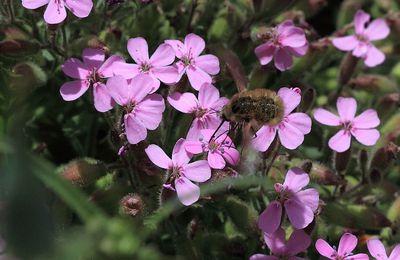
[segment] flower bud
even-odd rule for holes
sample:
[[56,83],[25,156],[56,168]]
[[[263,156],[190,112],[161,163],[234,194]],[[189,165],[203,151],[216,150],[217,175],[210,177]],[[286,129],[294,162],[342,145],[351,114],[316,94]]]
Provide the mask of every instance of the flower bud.
[[369,178],[371,183],[376,184],[380,183],[382,180],[382,175],[381,171],[375,168],[374,168],[370,171],[369,176]]
[[368,158],[368,154],[366,150],[365,149],[361,149],[363,150],[360,150],[359,155],[358,162],[359,160],[359,166],[363,175],[366,173],[367,169]]
[[395,91],[397,87],[395,82],[389,78],[384,76],[378,75],[362,75],[358,77],[350,80],[349,83],[350,87],[356,90],[363,90],[375,93],[378,92],[388,92]]
[[10,75],[10,86],[17,94],[24,95],[31,93],[35,88],[40,87],[46,84],[47,80],[47,76],[45,72],[41,68],[35,64],[31,62],[23,62],[17,64],[13,67],[12,72]]
[[395,109],[400,106],[400,94],[398,93],[392,93],[384,96],[379,99],[377,107],[377,111],[379,115],[383,115],[388,114],[388,111]]
[[303,93],[300,107],[300,111],[302,112],[306,112],[313,106],[316,96],[316,90],[313,88],[307,88]]
[[321,164],[313,163],[310,173],[310,179],[322,185],[337,185],[344,184],[345,182],[341,177],[335,174],[332,170],[325,166]]
[[389,209],[387,215],[389,220],[390,220],[400,227],[400,197],[397,197]]
[[62,177],[69,181],[74,185],[81,187],[87,187],[92,184],[98,179],[106,174],[107,170],[103,162],[88,158],[83,158],[85,159],[80,159],[74,160],[69,163],[61,168],[60,173]]
[[351,158],[351,146],[348,150],[341,153],[335,152],[334,155],[335,153],[334,159],[335,157],[335,169],[339,172],[345,171]]
[[120,209],[122,213],[132,217],[135,217],[142,214],[143,212],[144,204],[143,200],[140,195],[136,194],[129,194],[125,196],[120,200]]
[[40,50],[40,45],[38,42],[34,41],[30,41],[24,40],[17,39],[13,40],[5,40],[0,42],[0,55],[3,56],[11,58],[20,58],[35,54]]
[[350,51],[349,53],[346,54],[342,60],[339,70],[339,82],[340,86],[346,85],[348,83],[352,76],[354,72],[358,62],[358,58],[352,55]]
[[390,142],[383,147],[377,150],[374,155],[371,164],[371,168],[375,168],[379,169],[383,171],[390,165],[390,163],[397,159],[398,155],[400,152],[400,147],[395,144],[396,143]]

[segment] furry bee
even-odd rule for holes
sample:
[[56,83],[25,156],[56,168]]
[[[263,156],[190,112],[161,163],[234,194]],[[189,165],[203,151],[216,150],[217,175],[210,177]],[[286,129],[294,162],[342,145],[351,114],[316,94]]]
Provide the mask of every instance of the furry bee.
[[274,91],[265,89],[255,89],[253,90],[246,90],[236,94],[232,97],[228,104],[224,106],[221,112],[221,118],[225,121],[241,124],[248,124],[253,129],[254,133],[264,125],[270,125],[272,126],[280,123],[283,118],[284,110],[283,103],[280,97]]

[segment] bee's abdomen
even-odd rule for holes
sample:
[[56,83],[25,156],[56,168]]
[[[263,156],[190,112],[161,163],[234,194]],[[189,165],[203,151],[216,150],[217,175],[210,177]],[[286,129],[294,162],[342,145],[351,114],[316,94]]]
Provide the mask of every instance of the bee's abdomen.
[[263,97],[258,100],[255,113],[256,120],[260,121],[264,123],[268,123],[269,121],[277,116],[278,108],[273,99],[268,97]]

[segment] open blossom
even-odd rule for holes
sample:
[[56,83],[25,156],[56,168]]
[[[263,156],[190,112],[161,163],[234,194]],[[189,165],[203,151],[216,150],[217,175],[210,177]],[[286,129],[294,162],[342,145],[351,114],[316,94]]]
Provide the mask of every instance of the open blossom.
[[372,41],[385,39],[389,35],[390,31],[389,27],[384,19],[376,19],[374,20],[366,26],[370,19],[370,15],[361,10],[358,10],[355,15],[354,20],[355,34],[349,36],[334,38],[332,41],[333,45],[340,50],[345,51],[352,51],[352,55],[359,58],[363,59],[365,64],[369,67],[373,67],[380,64],[385,60],[385,56],[383,52],[376,48],[372,43]]
[[296,255],[304,251],[310,246],[311,240],[309,236],[302,230],[294,230],[291,235],[287,242],[285,236],[284,229],[280,228],[273,233],[264,233],[264,239],[268,247],[273,255],[269,256],[262,254],[256,254],[251,256],[248,260],[293,260],[304,260],[300,257],[296,257]]
[[167,100],[174,108],[181,112],[191,114],[193,115],[194,119],[187,135],[187,139],[195,139],[195,140],[199,137],[201,129],[215,129],[219,126],[221,119],[218,114],[218,113],[222,108],[229,100],[224,97],[221,98],[218,90],[212,85],[205,83],[200,89],[198,94],[198,98],[192,93],[187,92],[183,93],[175,92],[168,96]]
[[104,50],[87,48],[83,50],[82,58],[83,56],[83,64],[80,60],[73,58],[66,60],[62,66],[62,70],[66,75],[77,80],[64,83],[60,89],[60,94],[65,101],[72,101],[77,99],[83,95],[92,85],[93,89],[94,103],[96,109],[100,112],[104,112],[110,110],[113,105],[112,99],[108,92],[104,83],[105,79],[113,76],[113,67],[115,66],[116,62],[123,61],[123,58],[117,55],[110,56],[105,62],[105,55]]
[[153,130],[158,127],[162,119],[162,113],[164,112],[165,108],[164,100],[162,96],[158,94],[149,94],[152,89],[152,79],[147,75],[139,75],[128,82],[128,81],[121,76],[116,76],[109,79],[107,83],[107,89],[117,104],[124,107],[125,111],[124,118],[124,124],[123,124],[128,142],[132,144],[136,144],[143,140],[147,137],[147,130]]
[[92,0],[78,0],[80,1],[74,0],[22,0],[22,4],[25,8],[30,9],[36,9],[47,4],[47,6],[44,14],[44,18],[47,24],[58,24],[65,20],[67,15],[65,7],[72,12],[76,16],[80,18],[84,18],[88,16],[92,10],[93,4]]
[[265,125],[258,130],[255,136],[251,141],[252,146],[257,150],[263,152],[267,150],[275,138],[277,132],[280,140],[280,141],[284,147],[291,150],[295,149],[303,143],[305,134],[308,134],[311,130],[311,119],[307,114],[298,112],[292,113],[292,111],[300,104],[301,98],[300,91],[297,87],[293,89],[284,87],[279,90],[277,94],[282,100],[284,108],[284,115],[282,121],[275,125]]
[[385,248],[383,244],[380,240],[376,239],[371,239],[367,241],[367,246],[370,253],[376,260],[396,260],[400,259],[400,244],[396,245],[388,258]]
[[255,48],[255,53],[260,61],[261,65],[265,65],[269,63],[274,59],[274,63],[276,68],[281,71],[287,70],[291,68],[293,64],[292,56],[300,57],[305,55],[308,49],[308,45],[305,34],[303,29],[295,26],[291,20],[286,20],[280,24],[276,27],[271,29],[271,31],[266,34],[267,41],[259,46]]
[[207,157],[208,163],[212,169],[223,169],[227,162],[231,165],[238,165],[240,158],[240,153],[235,147],[230,137],[225,134],[216,133],[216,129],[201,129],[197,140],[189,140],[185,142],[185,149],[189,152],[193,154],[208,153]]
[[318,252],[323,256],[329,259],[336,260],[367,260],[369,259],[368,255],[363,253],[359,254],[353,254],[352,251],[356,248],[357,244],[357,237],[350,233],[346,233],[342,235],[340,240],[338,249],[337,251],[335,247],[331,247],[325,240],[321,239],[317,239],[315,246]]
[[356,140],[365,145],[370,146],[375,145],[380,136],[379,131],[375,128],[381,123],[375,110],[371,109],[368,109],[359,115],[355,117],[357,106],[356,100],[352,98],[339,97],[336,105],[339,116],[336,115],[324,109],[320,108],[316,109],[314,113],[314,118],[320,123],[331,126],[340,126],[342,129],[332,137],[330,139],[328,144],[331,149],[337,152],[344,152],[350,148],[352,134],[356,139]]
[[282,213],[284,207],[289,220],[295,229],[302,229],[309,225],[314,220],[314,214],[318,207],[319,201],[319,194],[317,190],[313,188],[302,190],[305,186],[307,186],[310,180],[308,174],[303,171],[299,168],[291,168],[287,173],[283,184],[277,183],[275,185],[275,190],[278,194],[278,199],[271,202],[265,210],[259,215],[258,225],[260,229],[267,233],[272,233],[276,231],[280,225],[281,221]]
[[115,74],[124,76],[127,79],[131,79],[140,74],[147,74],[153,79],[152,92],[155,92],[160,86],[160,81],[166,84],[174,84],[179,80],[178,76],[179,76],[177,68],[171,65],[175,59],[175,53],[171,46],[167,44],[161,44],[156,50],[150,58],[149,57],[148,45],[145,39],[141,37],[133,38],[128,40],[127,48],[130,55],[132,57],[136,64],[131,64],[123,62],[118,64],[114,69]]
[[185,139],[180,139],[178,140],[173,149],[171,160],[160,147],[156,145],[150,145],[145,150],[146,153],[151,161],[160,168],[167,169],[167,180],[163,187],[165,187],[176,191],[179,199],[183,205],[189,206],[199,200],[200,194],[200,188],[192,182],[199,182],[201,183],[207,181],[211,176],[211,170],[206,160],[200,160],[190,163],[188,162],[192,159],[192,154],[188,153],[185,149],[184,145]]
[[200,55],[203,51],[205,47],[205,43],[203,39],[199,36],[195,34],[191,33],[186,36],[183,43],[178,40],[166,40],[165,42],[171,46],[172,46],[175,51],[176,57],[180,59],[176,64],[181,76],[186,72],[188,78],[191,85],[194,89],[199,90],[201,86],[205,83],[212,83],[212,79],[210,75],[214,75],[218,74],[220,70],[218,57],[210,54]]

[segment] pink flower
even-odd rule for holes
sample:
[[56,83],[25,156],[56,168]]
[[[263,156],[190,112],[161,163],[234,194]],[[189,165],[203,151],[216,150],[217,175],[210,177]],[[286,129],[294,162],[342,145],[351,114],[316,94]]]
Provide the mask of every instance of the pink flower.
[[184,145],[185,139],[180,139],[178,140],[173,149],[171,160],[160,147],[156,145],[150,145],[145,150],[146,153],[151,161],[160,168],[167,169],[167,180],[164,187],[176,190],[178,197],[182,204],[188,206],[198,201],[200,194],[200,188],[192,182],[199,182],[201,183],[207,181],[211,176],[211,170],[206,160],[201,160],[190,163],[192,155],[185,150]]
[[190,140],[185,142],[185,150],[193,154],[198,154],[206,152],[208,153],[207,159],[209,164],[211,168],[216,169],[223,169],[227,162],[232,165],[236,165],[239,163],[240,155],[238,151],[235,147],[232,141],[227,134],[221,134],[217,133],[212,139],[212,137],[215,132],[215,129],[204,129],[200,131],[200,135],[198,136],[198,140],[190,141]]
[[303,258],[298,257],[294,256],[304,251],[310,246],[311,240],[309,236],[302,230],[294,230],[287,242],[285,238],[285,233],[283,229],[279,227],[275,232],[270,234],[264,232],[264,239],[273,256],[269,256],[262,254],[256,254],[251,256],[248,260],[278,260],[282,259],[295,260],[302,260]]
[[302,229],[309,225],[314,220],[314,214],[318,207],[319,201],[319,194],[317,190],[313,188],[302,190],[305,186],[307,186],[310,180],[308,174],[303,171],[299,168],[292,168],[287,173],[283,184],[277,183],[275,185],[275,190],[278,194],[278,199],[271,202],[265,210],[259,215],[258,225],[260,229],[267,233],[272,233],[276,231],[280,225],[282,214],[282,206],[284,206],[287,215],[294,228],[298,229]]
[[100,112],[105,112],[111,109],[113,105],[112,99],[108,92],[104,83],[104,79],[113,76],[113,68],[116,62],[123,60],[123,58],[117,55],[110,56],[105,62],[105,55],[103,51],[99,49],[92,49],[88,48],[83,50],[82,56],[84,63],[77,59],[73,58],[66,60],[62,66],[62,70],[66,75],[77,80],[64,83],[60,89],[60,94],[65,101],[72,101],[77,99],[83,95],[91,85],[93,88],[94,104],[96,109]]
[[342,128],[338,133],[331,137],[328,144],[331,149],[337,152],[344,152],[350,148],[351,138],[351,134],[355,137],[357,141],[367,146],[375,145],[380,136],[379,131],[375,129],[380,123],[380,121],[375,110],[369,109],[365,111],[356,117],[355,116],[357,105],[356,100],[353,98],[338,97],[336,106],[339,116],[336,115],[324,109],[320,108],[316,109],[314,113],[314,118],[322,124],[333,126],[341,126]]
[[164,112],[165,108],[164,100],[162,96],[158,94],[148,94],[151,92],[153,85],[152,79],[147,75],[139,75],[128,82],[121,76],[116,76],[108,80],[107,85],[107,89],[117,104],[124,107],[125,111],[124,118],[124,127],[128,142],[132,144],[136,144],[143,140],[147,137],[147,130],[155,130],[159,125],[162,119],[162,113]]
[[74,15],[80,18],[84,18],[89,15],[93,6],[92,0],[78,0],[80,1],[74,0],[22,0],[22,4],[25,8],[30,9],[36,9],[47,4],[47,7],[44,14],[44,18],[47,24],[58,24],[65,20],[67,14],[65,8],[69,9]]
[[375,259],[380,260],[396,260],[400,259],[400,244],[396,245],[394,249],[392,251],[389,257],[387,256],[385,248],[381,241],[377,239],[371,239],[367,241],[367,246],[370,253]]
[[195,34],[191,33],[185,37],[184,43],[178,40],[165,40],[166,43],[174,48],[176,57],[180,59],[176,64],[181,76],[186,72],[191,85],[194,89],[199,90],[201,86],[205,83],[212,83],[212,79],[210,75],[214,75],[218,74],[220,70],[218,57],[210,54],[200,56],[205,47],[205,43],[202,38]]
[[187,92],[183,93],[175,92],[168,96],[167,100],[174,108],[181,112],[185,113],[189,113],[193,115],[194,119],[187,135],[187,139],[195,139],[195,140],[199,137],[201,129],[215,129],[219,126],[221,119],[218,114],[218,113],[222,108],[229,100],[224,97],[220,98],[219,92],[213,85],[205,83],[200,89],[198,94],[198,98],[192,93]]
[[331,247],[325,240],[321,239],[317,239],[315,246],[318,252],[323,256],[329,259],[336,260],[367,260],[369,259],[368,255],[363,253],[359,254],[353,254],[352,251],[356,248],[357,244],[357,239],[354,235],[349,233],[345,233],[341,237],[338,250],[337,251],[335,247]]
[[292,56],[300,57],[305,55],[308,49],[308,44],[306,39],[305,34],[303,29],[295,26],[291,20],[286,20],[271,30],[271,31],[268,35],[268,41],[255,48],[255,53],[260,61],[261,65],[265,65],[269,63],[273,58],[275,66],[278,70],[283,71],[287,70],[291,68],[293,64]]
[[379,40],[386,38],[389,34],[390,30],[387,24],[384,19],[374,19],[366,28],[366,24],[370,19],[370,15],[359,9],[354,16],[354,20],[355,34],[349,36],[334,38],[332,41],[333,45],[340,50],[345,51],[352,51],[352,55],[363,59],[365,64],[369,67],[373,67],[380,64],[384,62],[385,58],[385,54],[375,47],[372,43],[372,41]]
[[127,48],[130,55],[132,57],[136,64],[131,64],[123,62],[118,64],[115,68],[114,72],[118,75],[122,75],[127,79],[131,79],[140,74],[148,74],[153,80],[152,93],[156,91],[160,86],[160,81],[166,84],[173,84],[179,81],[179,74],[177,68],[168,65],[173,63],[175,59],[175,53],[171,46],[167,44],[161,44],[149,59],[148,45],[145,39],[141,37],[136,38],[132,38],[128,40]]
[[277,132],[283,146],[291,150],[295,149],[303,143],[305,134],[308,134],[311,130],[311,119],[307,114],[295,112],[296,113],[291,113],[299,104],[301,100],[300,90],[297,88],[291,89],[284,87],[278,91],[277,95],[282,99],[284,108],[284,116],[281,122],[276,125],[265,125],[258,130],[255,137],[251,141],[252,146],[257,150],[263,152],[267,150],[275,138]]

